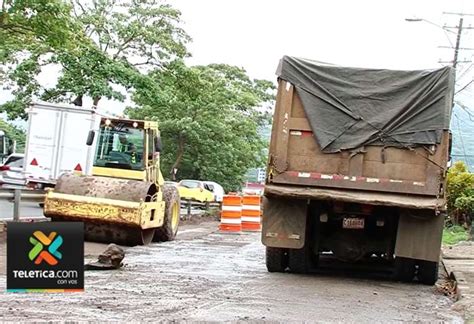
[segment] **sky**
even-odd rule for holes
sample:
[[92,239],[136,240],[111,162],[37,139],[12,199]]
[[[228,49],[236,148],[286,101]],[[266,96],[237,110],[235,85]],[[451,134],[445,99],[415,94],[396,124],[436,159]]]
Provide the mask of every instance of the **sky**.
[[[441,25],[457,26],[460,16],[443,14],[443,12],[469,13],[474,14],[474,0],[458,0],[419,0],[378,1],[360,0],[356,1],[284,0],[168,0],[170,4],[182,12],[183,27],[193,40],[187,47],[193,56],[186,61],[191,65],[215,63],[226,63],[244,68],[252,78],[266,79],[276,81],[275,71],[279,60],[284,54],[347,66],[374,68],[403,69],[421,69],[442,67],[438,60],[452,61],[454,50],[437,47],[455,45],[455,29],[450,29],[453,33],[446,32]],[[472,80],[474,69],[471,63],[459,65],[458,76],[463,76],[458,81],[458,90]],[[466,105],[474,107],[474,85],[470,84],[459,97]],[[462,32],[461,46],[474,48],[474,29]],[[121,111],[126,104],[103,101],[99,104],[115,112]],[[56,70],[44,72],[41,78],[43,82],[53,82]],[[474,51],[460,51],[459,59],[472,60]],[[474,16],[465,16],[464,26],[474,26]],[[420,22],[408,22],[404,19],[415,17],[425,19]],[[0,103],[9,97],[3,92],[0,96]]]
[[[415,1],[373,1],[361,0],[357,1],[259,0],[220,1],[216,0],[171,0],[171,4],[181,11],[185,29],[194,40],[188,47],[193,56],[189,61],[192,65],[219,62],[231,64],[243,67],[254,77],[272,80],[279,60],[284,54],[323,61],[346,66],[400,69],[420,69],[441,67],[439,60],[452,60],[454,53],[453,49],[441,49],[437,46],[451,46],[442,25],[457,26],[459,17],[454,15],[443,15],[443,12],[462,12],[474,14],[474,1]],[[466,31],[462,35],[461,44],[466,47],[474,47],[474,30]],[[430,22],[406,22],[405,18],[420,17]],[[460,53],[460,57],[472,58],[473,51]],[[474,25],[474,16],[465,17],[465,25],[468,20]],[[448,33],[453,44],[455,43],[455,33]]]
[[[458,27],[460,16],[443,13],[461,13],[473,15],[464,17],[463,27],[474,26],[474,4],[473,0],[428,1],[422,0],[378,1],[360,0],[356,1],[264,0],[244,0],[234,1],[202,0],[198,1],[182,0],[171,0],[171,4],[182,12],[183,27],[194,40],[188,47],[193,56],[187,60],[189,64],[225,63],[242,67],[254,78],[260,78],[276,81],[275,70],[282,55],[296,56],[346,66],[372,68],[403,69],[424,69],[439,68],[453,61],[454,49],[441,47],[453,47],[456,42],[457,29],[444,27]],[[472,63],[459,63],[457,89],[461,89],[473,79],[474,69]],[[474,85],[472,84],[458,94],[456,99],[469,106],[474,108]],[[474,48],[474,29],[463,29],[460,46]],[[459,51],[458,60],[473,61],[474,51]],[[421,18],[421,22],[407,22],[405,18]]]

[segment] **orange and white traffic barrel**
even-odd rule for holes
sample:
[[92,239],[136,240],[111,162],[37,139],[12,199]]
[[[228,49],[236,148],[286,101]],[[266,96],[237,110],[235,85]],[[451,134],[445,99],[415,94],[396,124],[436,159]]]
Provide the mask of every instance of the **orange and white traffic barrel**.
[[242,222],[241,218],[242,214],[242,197],[235,195],[225,195],[223,198],[221,212],[221,222],[219,228],[221,231],[230,232],[240,232],[242,228],[241,226]]
[[258,195],[244,195],[242,201],[242,231],[261,231],[261,197]]

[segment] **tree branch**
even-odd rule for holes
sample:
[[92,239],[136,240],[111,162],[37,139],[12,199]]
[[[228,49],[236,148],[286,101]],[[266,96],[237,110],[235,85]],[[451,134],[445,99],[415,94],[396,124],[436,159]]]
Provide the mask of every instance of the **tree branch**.
[[6,24],[2,24],[1,26],[0,24],[0,29],[10,30],[16,32],[21,32],[25,34],[26,34],[29,32],[34,32],[34,30],[33,29],[23,25],[18,25]]
[[130,47],[129,44],[130,42],[134,40],[134,38],[140,36],[140,34],[132,34],[131,36],[120,45],[118,50],[116,54],[113,57],[114,61],[118,56],[118,55],[126,49]]
[[82,14],[85,14],[86,11],[82,5],[79,0],[76,0],[75,2],[80,8],[82,10]]
[[172,176],[173,181],[176,180],[176,176],[174,172],[174,169],[177,169],[179,166],[181,162],[184,155],[184,151],[185,139],[182,133],[179,134],[178,145],[178,152],[177,157],[170,171],[170,175]]

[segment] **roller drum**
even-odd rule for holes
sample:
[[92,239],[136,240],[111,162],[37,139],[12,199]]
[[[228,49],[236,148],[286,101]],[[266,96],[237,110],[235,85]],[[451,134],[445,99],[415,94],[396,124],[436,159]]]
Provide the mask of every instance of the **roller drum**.
[[[69,174],[64,174],[58,180],[54,192],[58,193],[83,197],[105,198],[119,201],[138,202],[149,202],[156,199],[157,187],[154,183],[136,180],[130,180],[104,177],[94,176],[80,176]],[[73,212],[66,215],[57,212],[49,213],[45,212],[45,216],[50,217],[54,221],[84,221],[85,239],[89,241],[108,243],[114,243],[129,246],[149,244],[152,240],[155,230],[154,228],[143,229],[135,224],[127,225],[116,223],[109,219],[98,219],[92,220],[81,217]]]

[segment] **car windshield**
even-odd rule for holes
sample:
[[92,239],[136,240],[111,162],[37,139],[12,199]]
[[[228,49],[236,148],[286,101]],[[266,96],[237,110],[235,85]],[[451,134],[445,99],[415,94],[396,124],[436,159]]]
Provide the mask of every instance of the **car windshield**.
[[180,182],[180,185],[187,188],[199,188],[199,182],[193,181],[189,181],[185,180]]
[[111,123],[108,125],[101,125],[94,163],[94,166],[113,168],[139,170],[144,170],[144,162],[143,158],[144,154],[144,133],[143,129],[139,129],[132,127],[127,123]]
[[18,168],[22,168],[23,166],[23,157],[13,157],[5,164],[11,167]]
[[13,162],[14,163],[18,161],[21,161],[22,164],[23,160],[23,157],[21,156],[11,156],[6,160],[5,165],[13,166]]

